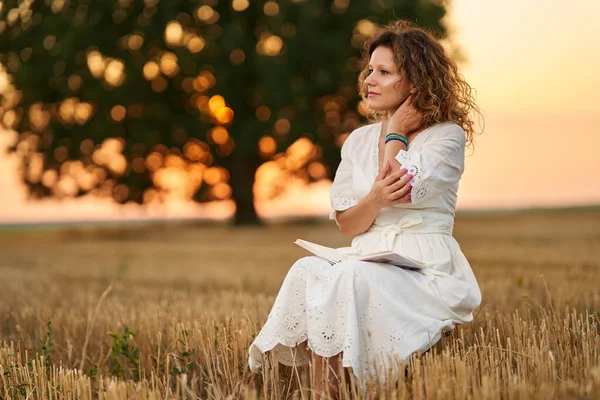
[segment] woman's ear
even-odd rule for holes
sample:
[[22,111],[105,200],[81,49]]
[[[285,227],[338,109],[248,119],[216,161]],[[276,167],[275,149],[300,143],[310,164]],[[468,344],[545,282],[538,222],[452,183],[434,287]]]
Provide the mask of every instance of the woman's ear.
[[409,92],[411,94],[416,94],[417,90],[417,88],[413,85],[412,84]]

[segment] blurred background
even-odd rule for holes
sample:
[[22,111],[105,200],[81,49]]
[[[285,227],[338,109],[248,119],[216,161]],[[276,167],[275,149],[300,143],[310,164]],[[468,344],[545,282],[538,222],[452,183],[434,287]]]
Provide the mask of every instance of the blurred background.
[[388,387],[386,398],[462,398],[600,399],[600,291],[600,172],[599,32],[600,1],[550,2],[523,0],[0,0],[0,365],[2,398],[167,398],[256,399],[310,398],[309,370],[268,368],[264,374],[249,374],[246,351],[266,319],[288,269],[307,252],[292,243],[298,238],[338,248],[349,242],[326,217],[330,210],[329,189],[340,158],[340,147],[351,131],[368,122],[356,88],[362,46],[378,24],[403,17],[437,33],[474,89],[486,121],[469,154],[459,192],[459,212],[453,233],[473,268],[484,298],[472,321],[439,340],[430,356],[412,366],[406,383]]
[[459,61],[461,70],[474,89],[485,116],[484,133],[476,138],[474,151],[469,151],[459,195],[459,211],[588,206],[600,204],[599,128],[600,54],[597,48],[599,1],[581,0],[572,6],[553,6],[546,2],[508,0],[503,2],[410,0],[337,0],[233,1],[127,0],[112,1],[26,0],[0,2],[0,224],[181,218],[229,220],[242,225],[263,219],[302,216],[325,216],[330,210],[328,191],[339,160],[339,149],[349,132],[367,122],[356,89],[361,47],[376,25],[403,17],[436,32]]

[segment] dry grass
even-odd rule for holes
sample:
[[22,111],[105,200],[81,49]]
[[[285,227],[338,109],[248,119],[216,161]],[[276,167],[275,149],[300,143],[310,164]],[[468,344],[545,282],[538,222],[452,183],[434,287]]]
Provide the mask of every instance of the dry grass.
[[[163,225],[143,227],[0,233],[0,333],[0,398],[75,399],[175,398],[254,399],[310,398],[309,372],[303,369],[297,372],[281,366],[264,369],[262,374],[250,374],[246,363],[248,346],[263,323],[288,268],[305,253],[291,243],[298,237],[338,247],[347,243],[330,222],[299,225],[241,229]],[[421,358],[415,358],[407,378],[385,388],[375,388],[377,398],[492,399],[600,398],[600,211],[457,218],[455,233],[479,280],[484,299],[471,324],[460,326]],[[365,398],[364,394],[352,395],[355,385],[342,398]]]

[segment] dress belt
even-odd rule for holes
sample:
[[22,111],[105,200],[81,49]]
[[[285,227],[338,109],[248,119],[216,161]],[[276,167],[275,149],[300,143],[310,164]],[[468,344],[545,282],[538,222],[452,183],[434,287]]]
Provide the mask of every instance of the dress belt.
[[392,250],[394,242],[396,236],[402,234],[403,232],[418,233],[431,233],[452,234],[452,225],[440,221],[440,225],[434,226],[426,226],[420,213],[411,213],[400,219],[398,223],[382,225],[372,225],[368,232],[382,232],[386,242],[387,250]]

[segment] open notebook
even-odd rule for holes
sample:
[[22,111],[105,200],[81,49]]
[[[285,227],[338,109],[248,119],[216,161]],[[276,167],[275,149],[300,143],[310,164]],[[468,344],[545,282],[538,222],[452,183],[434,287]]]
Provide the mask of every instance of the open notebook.
[[349,260],[368,261],[375,262],[386,263],[405,268],[414,269],[422,269],[426,268],[425,265],[416,260],[401,255],[392,251],[386,251],[356,256],[349,256],[333,248],[328,247],[316,244],[305,240],[297,239],[294,243],[315,255],[327,261],[331,264],[336,264],[342,261]]

